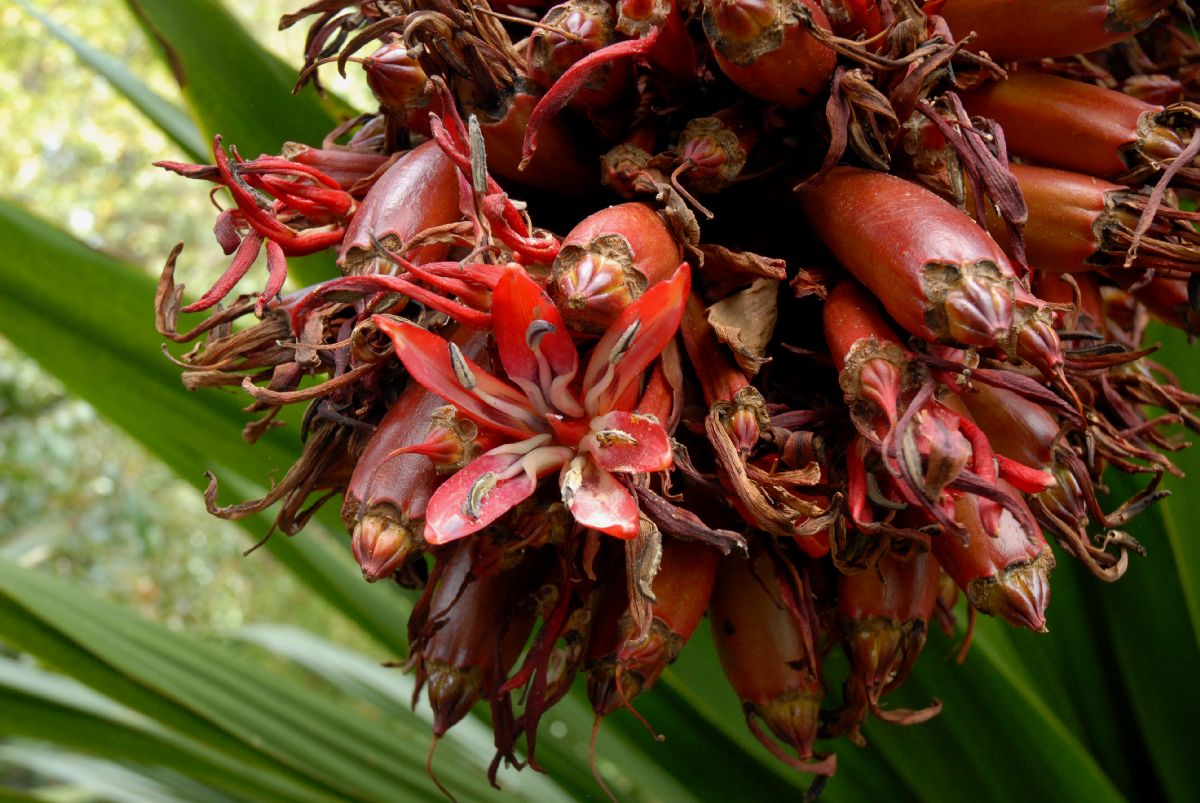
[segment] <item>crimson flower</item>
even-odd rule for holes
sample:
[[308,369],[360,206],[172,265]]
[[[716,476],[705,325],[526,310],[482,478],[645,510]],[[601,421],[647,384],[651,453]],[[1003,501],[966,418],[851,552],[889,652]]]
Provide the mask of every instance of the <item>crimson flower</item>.
[[673,463],[669,436],[656,417],[634,413],[642,372],[659,356],[679,327],[689,290],[690,272],[684,262],[669,280],[655,285],[622,312],[595,345],[581,380],[576,381],[581,358],[553,300],[521,269],[513,267],[500,279],[493,293],[492,314],[499,358],[510,382],[496,377],[465,357],[454,344],[406,320],[380,315],[373,319],[378,328],[393,339],[396,354],[414,380],[454,405],[467,417],[511,439],[476,458],[439,487],[427,506],[425,540],[439,546],[481,530],[534,493],[539,479],[558,469],[562,498],[578,523],[626,540],[637,536],[637,499],[612,473],[640,473],[667,470]]

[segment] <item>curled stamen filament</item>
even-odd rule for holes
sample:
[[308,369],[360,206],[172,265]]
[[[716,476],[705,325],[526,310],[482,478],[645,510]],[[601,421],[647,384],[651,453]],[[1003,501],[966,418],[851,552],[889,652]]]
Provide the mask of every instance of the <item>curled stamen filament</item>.
[[536,414],[522,406],[496,397],[482,389],[461,351],[455,343],[448,343],[452,369],[460,385],[475,396],[478,400],[519,421],[532,431],[544,430],[544,424]]
[[588,391],[585,396],[584,403],[585,412],[589,415],[595,415],[598,409],[599,398],[610,385],[615,377],[615,370],[617,363],[621,360],[631,347],[633,342],[641,327],[641,320],[635,320],[622,334],[615,343],[610,353],[604,373],[601,377]]

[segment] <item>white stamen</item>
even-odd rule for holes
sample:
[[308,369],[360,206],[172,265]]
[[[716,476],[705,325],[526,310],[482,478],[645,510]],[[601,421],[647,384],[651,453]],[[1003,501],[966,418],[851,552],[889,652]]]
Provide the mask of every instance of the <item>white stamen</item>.
[[615,376],[615,366],[624,356],[630,348],[634,339],[640,330],[641,324],[640,319],[634,321],[621,335],[615,343],[609,354],[604,375],[588,391],[585,397],[584,406],[588,415],[595,415],[598,409],[599,398],[612,382]]
[[600,379],[589,389],[585,396],[584,403],[584,407],[587,414],[593,416],[598,412],[599,399],[601,394],[605,391],[612,382],[615,375],[615,364],[611,361],[606,364],[604,373]]
[[[538,385],[536,399],[532,392],[531,383],[517,382],[530,398],[541,411],[549,411],[544,407],[547,401],[567,417],[580,417],[583,413],[583,409],[570,394],[567,387],[576,374],[575,370],[565,375],[555,376],[541,347],[543,337],[547,334],[557,332],[557,327],[550,322],[538,319],[531,322],[526,333],[526,343],[534,355],[538,365]],[[542,405],[537,405],[540,400]]]
[[485,144],[479,121],[475,114],[471,114],[468,119],[468,137],[471,154],[472,182],[474,192],[478,195],[486,194],[488,184],[487,180],[488,176],[487,168]]
[[542,389],[534,382],[528,378],[510,376],[509,379],[523,391],[534,409],[541,415],[548,414],[551,410],[544,397]]

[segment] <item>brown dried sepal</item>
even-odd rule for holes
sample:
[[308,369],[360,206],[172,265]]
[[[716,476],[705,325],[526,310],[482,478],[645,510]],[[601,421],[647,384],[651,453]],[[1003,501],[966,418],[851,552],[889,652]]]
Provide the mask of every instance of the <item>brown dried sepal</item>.
[[750,286],[719,301],[706,309],[706,317],[717,338],[731,349],[740,369],[749,376],[754,376],[771,358],[766,355],[767,347],[774,333],[778,311],[777,299],[779,282],[772,279],[760,278],[753,281]]
[[[348,481],[353,457],[350,448],[352,434],[347,427],[337,423],[322,420],[312,427],[300,458],[288,470],[285,475],[264,497],[224,507],[217,505],[218,482],[212,472],[205,473],[210,482],[203,497],[209,514],[235,521],[260,512],[282,499],[285,503],[275,519],[275,526],[287,535],[297,534],[324,502],[341,491]],[[307,508],[303,507],[310,494],[319,490],[327,491]]]

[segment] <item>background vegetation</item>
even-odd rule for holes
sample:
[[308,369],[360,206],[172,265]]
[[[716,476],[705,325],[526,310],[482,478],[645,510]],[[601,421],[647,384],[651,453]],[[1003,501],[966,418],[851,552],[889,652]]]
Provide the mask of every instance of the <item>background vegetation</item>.
[[[222,5],[216,0],[17,0],[0,9],[6,45],[0,55],[0,169],[5,178],[0,209],[0,421],[0,798],[63,800],[375,800],[437,797],[422,768],[428,743],[427,712],[408,710],[409,680],[378,662],[401,656],[407,599],[392,589],[362,584],[331,518],[291,542],[277,538],[249,559],[239,553],[267,530],[263,518],[237,528],[206,516],[195,486],[210,467],[246,496],[296,453],[295,430],[286,428],[252,448],[240,444],[240,398],[216,391],[188,395],[159,350],[151,319],[154,276],[173,242],[187,241],[179,278],[200,287],[225,263],[210,234],[212,214],[203,190],[148,166],[154,159],[205,158],[206,142],[217,129],[248,153],[277,150],[282,139],[316,139],[338,112],[335,103],[287,96],[304,32],[277,33],[274,22],[295,0]],[[1193,535],[1200,513],[1196,484],[1175,483],[1176,497],[1138,523],[1137,534],[1151,550],[1116,587],[1103,587],[1063,559],[1055,576],[1048,637],[1016,632],[984,621],[965,666],[952,662],[956,641],[935,634],[901,704],[944,699],[944,715],[913,730],[871,724],[865,751],[839,744],[841,766],[826,799],[1192,799],[1200,777],[1190,746],[1200,703],[1200,547]],[[640,708],[669,740],[659,745],[623,714],[606,721],[600,741],[601,768],[624,799],[674,801],[797,795],[807,781],[781,766],[750,738],[703,635]],[[577,693],[542,724],[549,779],[528,772],[504,775],[506,794],[543,800],[600,797],[584,762],[591,715]],[[492,751],[485,723],[467,721],[438,752],[439,772],[467,800],[492,795],[481,778]],[[1190,388],[1200,387],[1195,355],[1170,332],[1166,358]],[[159,39],[170,42],[187,81],[182,89],[167,64]],[[358,82],[331,82],[337,95],[367,106]],[[1200,477],[1200,459],[1180,461]]]

